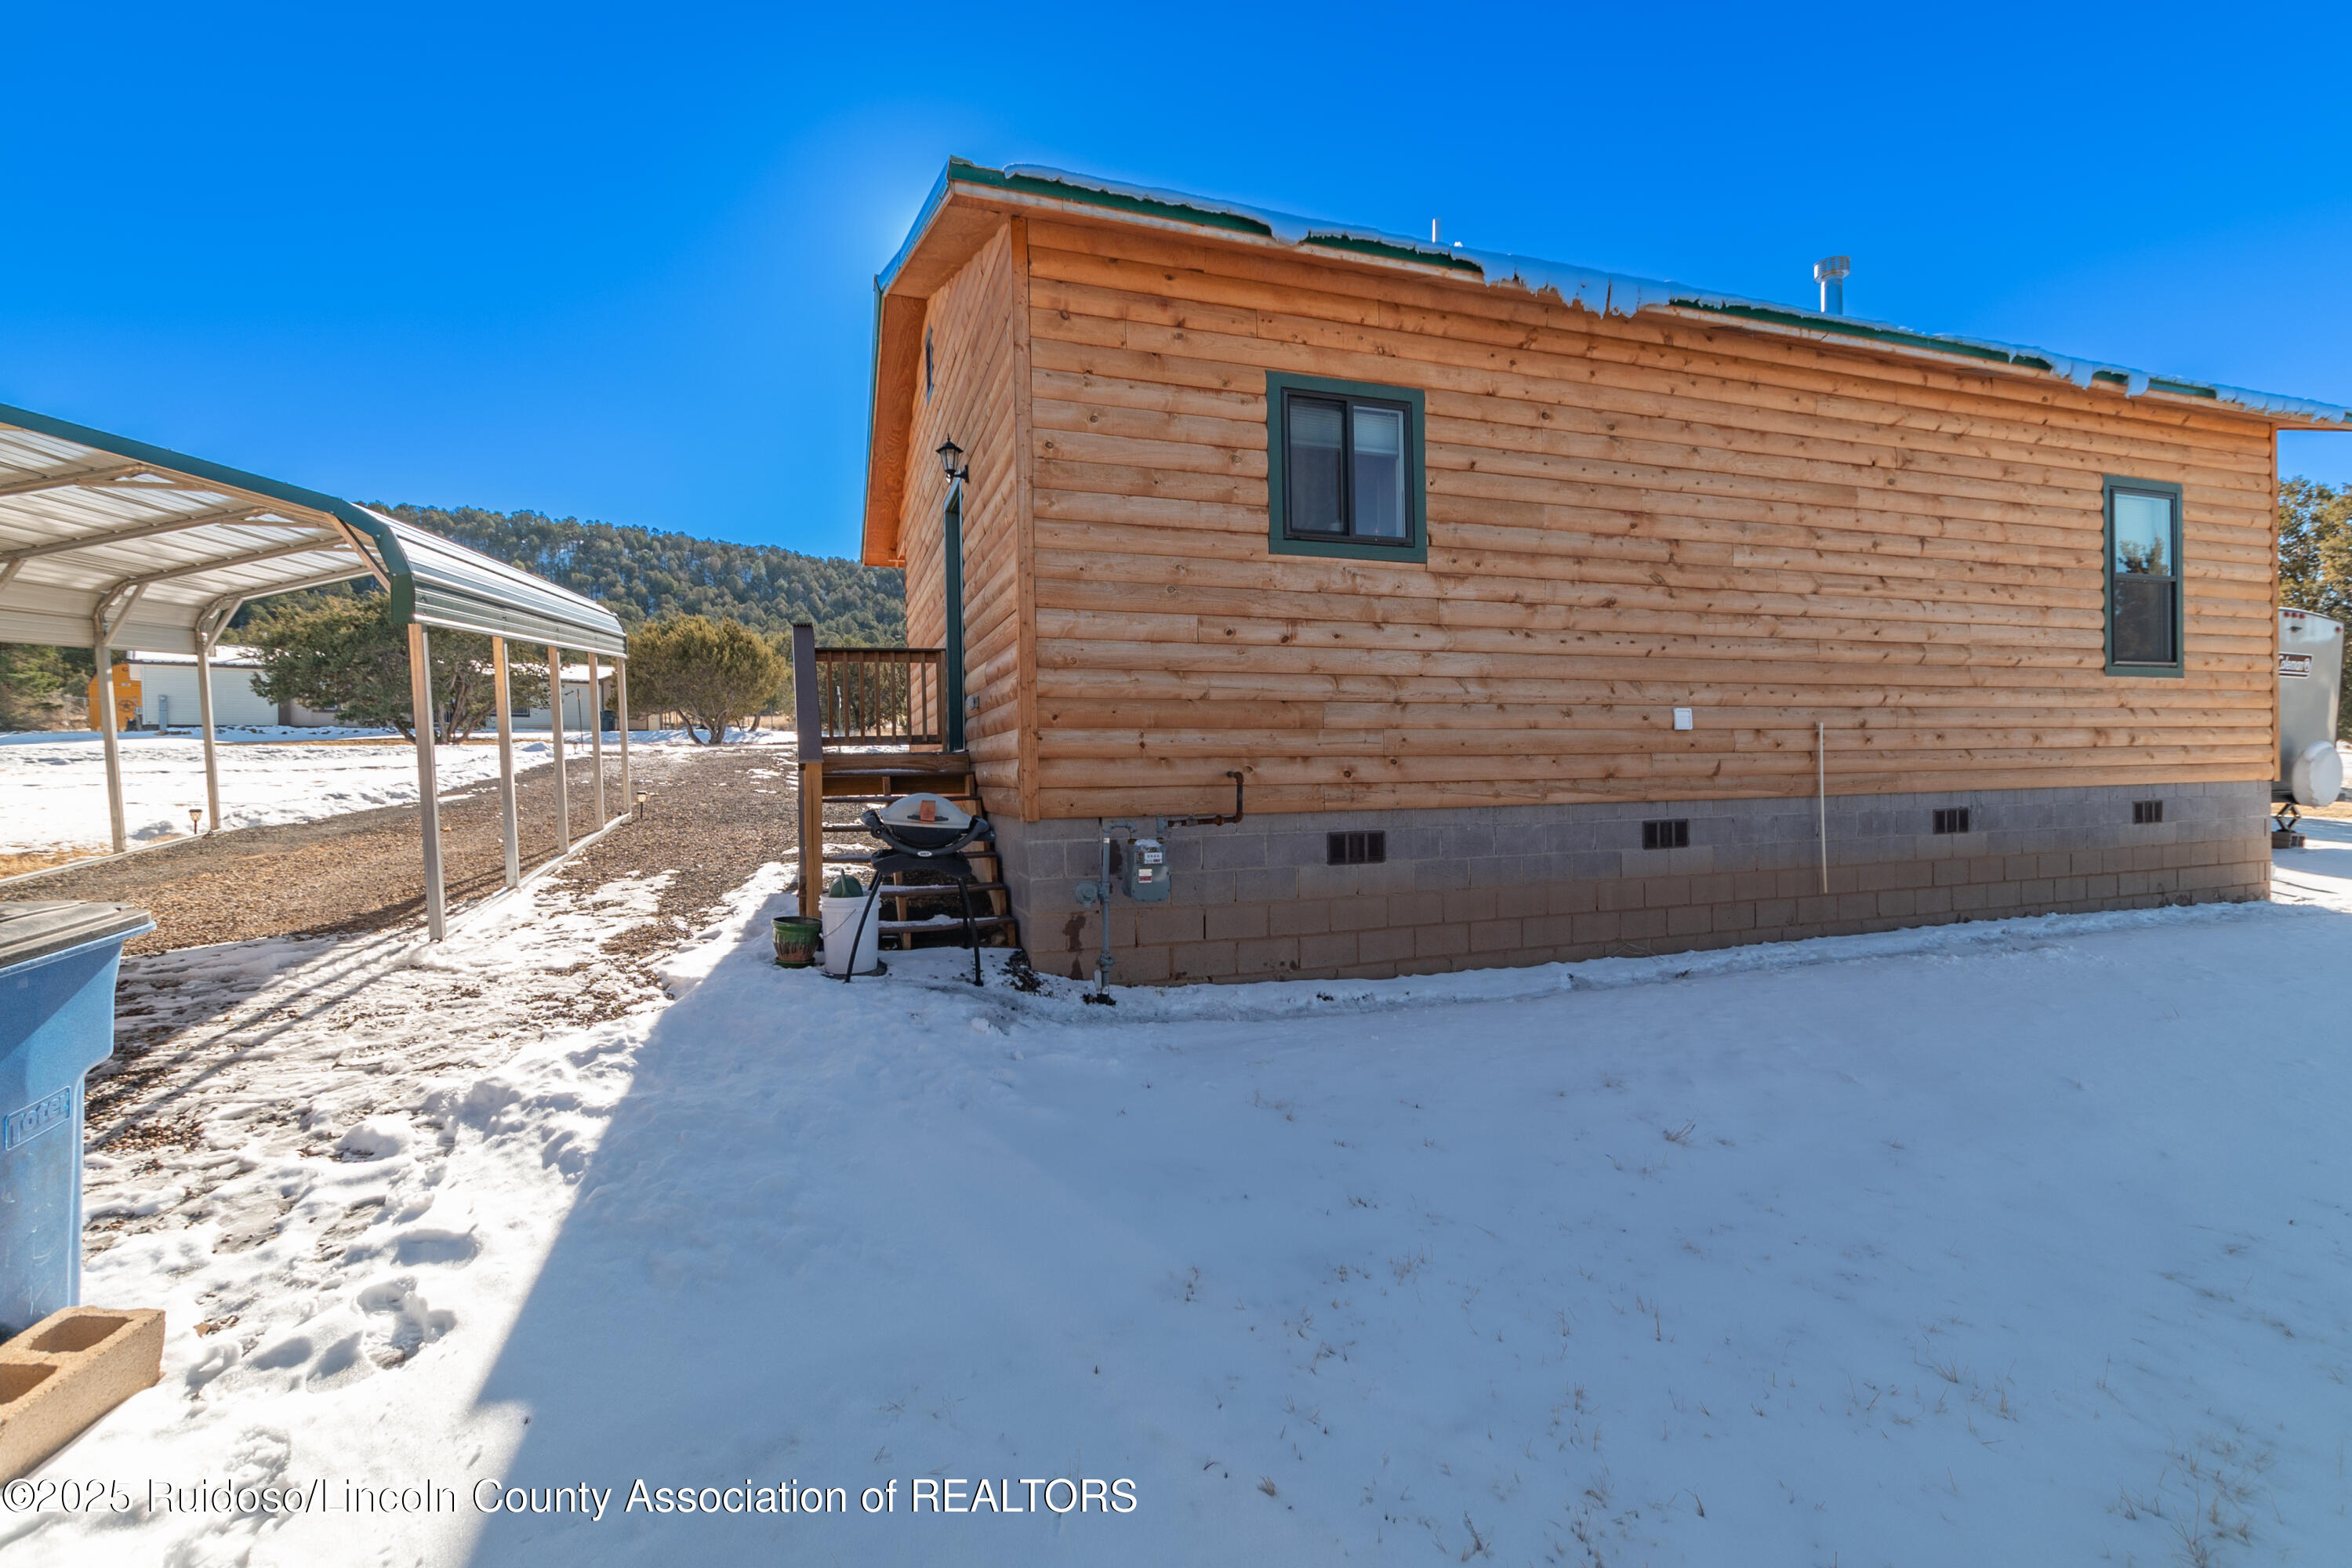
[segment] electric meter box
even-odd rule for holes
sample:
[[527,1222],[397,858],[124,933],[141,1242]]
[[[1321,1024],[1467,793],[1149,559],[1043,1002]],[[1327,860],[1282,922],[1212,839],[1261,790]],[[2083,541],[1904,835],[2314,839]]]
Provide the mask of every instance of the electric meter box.
[[1137,838],[1128,845],[1123,859],[1124,890],[1128,898],[1136,902],[1165,901],[1170,897],[1170,873],[1164,843],[1157,838]]

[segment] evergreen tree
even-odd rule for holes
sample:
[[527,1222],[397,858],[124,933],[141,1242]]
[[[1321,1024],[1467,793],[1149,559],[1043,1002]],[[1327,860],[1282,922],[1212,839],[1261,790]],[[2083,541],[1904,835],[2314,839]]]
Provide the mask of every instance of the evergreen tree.
[[811,556],[774,546],[748,545],[527,511],[502,513],[468,508],[443,510],[400,504],[378,509],[603,603],[626,624],[686,614],[734,621],[767,635],[784,633],[797,620],[813,622],[820,643],[836,646],[899,646],[905,639],[903,573],[867,567],[848,560]]
[[[415,741],[407,631],[388,621],[389,603],[381,595],[286,605],[249,624],[242,634],[258,655],[262,669],[255,687],[266,700],[334,710],[341,723],[388,727]],[[492,718],[494,681],[488,637],[435,629],[428,639],[435,710],[433,726],[439,743],[460,743]],[[509,658],[510,695],[516,711],[545,702],[548,684],[535,667]]]
[[684,715],[690,736],[702,744],[722,744],[729,725],[778,706],[790,677],[790,666],[771,642],[734,619],[714,621],[703,616],[673,616],[639,625],[629,637],[629,667],[633,699],[649,711],[675,710]]

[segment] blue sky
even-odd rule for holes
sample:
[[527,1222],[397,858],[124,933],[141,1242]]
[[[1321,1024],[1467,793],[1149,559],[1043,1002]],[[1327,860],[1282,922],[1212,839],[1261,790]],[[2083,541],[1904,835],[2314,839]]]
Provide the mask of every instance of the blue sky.
[[[1814,258],[1852,253],[1851,311],[2282,393],[2352,402],[2352,195],[2347,22],[2315,11],[1909,7],[1898,22],[1815,7],[1457,6],[612,8],[608,6],[25,8],[13,14],[0,100],[12,217],[0,248],[0,398],[354,498],[540,510],[840,554],[855,551],[869,375],[871,285],[949,155],[1058,165],[1412,233],[1442,217],[1449,239],[1769,298],[1805,301]],[[2284,471],[2352,481],[2352,433],[2288,438]]]

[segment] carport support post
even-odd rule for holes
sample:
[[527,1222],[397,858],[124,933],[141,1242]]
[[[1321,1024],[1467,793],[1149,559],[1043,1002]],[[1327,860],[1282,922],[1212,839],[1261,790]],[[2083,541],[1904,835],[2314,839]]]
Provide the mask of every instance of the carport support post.
[[206,799],[210,831],[218,832],[221,825],[220,797],[215,742],[214,708],[210,658],[212,640],[199,626],[196,641],[196,674],[206,787]]
[[505,885],[510,889],[520,884],[519,835],[514,763],[510,680],[507,645],[503,637],[492,637],[494,698],[499,740]]
[[615,661],[614,673],[616,706],[618,710],[622,804],[625,813],[634,816],[635,809],[630,759],[630,721],[626,681],[627,659],[623,658]]
[[112,850],[118,854],[127,851],[127,826],[121,766],[117,732],[118,719],[114,698],[115,689],[111,675],[110,640],[102,626],[93,647],[100,710],[96,716],[100,732],[109,795]]
[[442,941],[446,931],[437,803],[435,714],[429,663],[429,643],[425,626],[412,622],[408,629],[409,659],[411,664],[413,720],[417,758],[423,852],[429,941]]
[[571,844],[568,802],[568,781],[565,771],[563,693],[562,688],[562,653],[559,647],[550,644],[548,647],[551,711],[551,728],[555,788],[555,806],[558,854],[568,853]]
[[604,733],[601,662],[598,655],[593,651],[589,654],[589,698],[592,754],[594,777],[593,799],[596,820],[600,828],[608,822],[602,738]]

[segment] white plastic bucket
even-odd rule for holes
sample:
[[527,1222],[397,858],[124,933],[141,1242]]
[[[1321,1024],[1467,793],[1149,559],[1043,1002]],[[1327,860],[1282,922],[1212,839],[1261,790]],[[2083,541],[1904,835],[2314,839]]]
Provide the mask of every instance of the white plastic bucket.
[[[868,899],[863,897],[824,897],[819,900],[825,973],[836,975],[848,972],[852,937],[868,907]],[[854,973],[870,973],[878,967],[878,940],[883,904],[877,900],[873,902],[873,913],[866,915],[865,929],[857,940]]]

